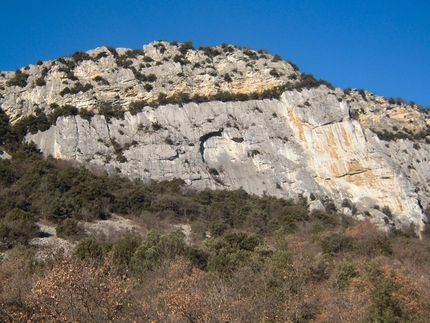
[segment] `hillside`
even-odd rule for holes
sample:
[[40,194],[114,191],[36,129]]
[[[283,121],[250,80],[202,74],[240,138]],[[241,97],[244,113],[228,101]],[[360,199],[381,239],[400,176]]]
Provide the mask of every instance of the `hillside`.
[[194,49],[192,43],[154,42],[138,50],[103,47],[46,62],[40,61],[16,71],[0,73],[0,322],[233,322],[427,322],[430,314],[428,269],[430,229],[427,221],[430,199],[428,189],[430,137],[427,112],[414,104],[380,97],[364,90],[334,88],[327,82],[299,72],[298,67],[274,54],[228,45]]
[[[192,43],[154,42],[138,50],[104,47],[86,52],[77,52],[71,56],[27,66],[15,72],[1,73],[0,104],[12,122],[27,129],[26,140],[35,142],[45,155],[101,166],[111,174],[116,173],[145,181],[183,179],[189,187],[200,189],[245,189],[248,193],[296,199],[299,195],[309,198],[312,209],[322,209],[325,200],[332,200],[344,214],[399,228],[415,227],[417,231],[422,230],[426,218],[423,213],[430,201],[428,186],[430,165],[427,159],[429,148],[427,143],[428,125],[427,113],[416,105],[377,96],[364,90],[335,89],[326,81],[316,80],[310,75],[300,73],[294,64],[266,52],[226,45],[194,49]],[[379,211],[390,208],[389,217]],[[354,204],[354,209],[341,206]]]

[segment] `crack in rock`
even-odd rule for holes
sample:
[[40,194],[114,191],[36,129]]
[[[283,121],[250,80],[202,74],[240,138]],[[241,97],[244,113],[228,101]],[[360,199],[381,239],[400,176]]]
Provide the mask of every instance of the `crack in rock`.
[[351,171],[350,172],[343,174],[339,176],[336,176],[336,178],[340,178],[348,176],[351,176],[364,173],[370,170],[368,169],[363,169],[359,170]]

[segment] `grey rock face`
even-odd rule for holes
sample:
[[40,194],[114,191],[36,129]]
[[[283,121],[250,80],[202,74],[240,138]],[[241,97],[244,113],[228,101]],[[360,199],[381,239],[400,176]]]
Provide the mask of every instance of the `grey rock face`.
[[[271,55],[248,50],[243,50],[230,45],[213,47],[209,50],[184,50],[181,44],[173,45],[168,42],[154,42],[143,47],[143,50],[134,51],[122,48],[117,49],[102,47],[87,52],[84,60],[79,58],[82,54],[45,62],[41,65],[30,65],[20,70],[22,74],[28,74],[25,87],[9,85],[16,75],[13,71],[0,74],[0,100],[3,110],[7,111],[12,120],[18,120],[21,116],[33,113],[36,106],[47,113],[52,111],[50,104],[54,103],[60,106],[73,105],[80,109],[94,110],[98,108],[100,102],[114,102],[126,111],[132,102],[143,100],[147,102],[156,102],[160,95],[171,97],[180,93],[186,93],[190,95],[209,96],[222,92],[241,94],[260,92],[290,82],[294,83],[300,74],[286,61],[276,60]],[[85,85],[89,85],[85,90]]]
[[[357,217],[368,217],[377,223],[401,226],[413,224],[419,229],[425,219],[420,205],[428,205],[429,199],[425,186],[430,165],[427,159],[430,146],[421,143],[420,149],[413,148],[413,143],[407,140],[391,143],[388,147],[371,132],[362,127],[359,121],[348,117],[349,108],[347,103],[338,101],[325,86],[310,90],[285,92],[280,100],[261,100],[242,102],[211,102],[198,104],[172,105],[161,106],[157,108],[145,107],[143,111],[133,116],[127,111],[123,120],[112,119],[108,123],[104,116],[95,116],[90,122],[77,116],[60,118],[55,126],[46,131],[27,136],[27,140],[32,140],[47,154],[60,158],[75,160],[98,165],[110,172],[120,171],[124,176],[146,180],[169,180],[180,177],[193,188],[232,189],[242,188],[251,193],[259,195],[267,194],[287,198],[295,198],[300,194],[310,198],[311,194],[319,200],[330,198],[339,204],[346,198],[358,206]],[[380,207],[389,206],[394,216],[390,219],[376,209],[376,205]],[[306,108],[301,106],[302,101],[310,102]],[[121,147],[122,151],[119,157],[116,147]],[[415,165],[418,169],[413,169],[408,165]]]

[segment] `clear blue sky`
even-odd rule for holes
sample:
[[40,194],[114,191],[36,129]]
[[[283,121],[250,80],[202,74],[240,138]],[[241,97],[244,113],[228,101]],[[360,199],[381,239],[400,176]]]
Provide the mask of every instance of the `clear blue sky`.
[[335,86],[343,88],[363,88],[387,97],[401,97],[408,101],[412,100],[424,106],[430,106],[430,0],[390,1],[380,0],[344,1],[315,1],[309,0],[287,1],[264,0],[258,1],[194,0],[172,1],[103,0],[9,1],[3,0],[0,12],[0,70],[7,71],[43,60],[51,59],[104,45],[119,47],[140,48],[145,44],[158,39],[183,41],[192,40],[196,48],[200,45],[217,45],[224,42],[259,49],[263,48],[274,54],[280,54],[283,58],[292,60],[302,71],[331,82]]

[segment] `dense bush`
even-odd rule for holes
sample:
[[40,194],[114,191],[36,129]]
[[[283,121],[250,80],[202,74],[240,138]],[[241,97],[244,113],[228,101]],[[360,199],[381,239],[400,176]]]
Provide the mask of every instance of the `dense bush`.
[[[401,139],[408,139],[412,141],[417,140],[423,140],[427,143],[428,140],[427,137],[430,136],[430,126],[427,125],[426,129],[422,130],[418,132],[414,132],[405,128],[400,130],[396,128],[398,127],[393,127],[393,132],[384,129],[381,131],[377,129],[371,128],[370,130],[377,135],[379,139],[387,141],[395,141]],[[414,147],[417,147],[418,143],[416,143]]]
[[88,54],[84,52],[76,51],[72,56],[72,58],[77,64],[83,61],[87,60],[91,60],[91,56]]
[[174,259],[174,258],[186,255],[188,249],[184,241],[184,235],[181,230],[171,231],[168,235],[163,235],[157,232],[153,231],[148,232],[146,239],[135,250],[130,260],[131,268],[134,275],[142,275],[146,272],[155,268],[163,261]]
[[2,108],[0,106],[0,146],[4,145],[8,134],[11,130],[11,128],[9,125],[9,119],[8,115],[4,112]]
[[319,87],[320,85],[324,85],[328,87],[330,89],[334,90],[334,87],[328,82],[324,80],[316,80],[312,74],[301,73],[300,76],[300,82],[296,83],[293,85],[287,86],[288,89],[295,89],[299,91],[304,88],[310,89],[311,88]]
[[144,85],[144,89],[148,92],[150,92],[153,88],[153,86],[152,85],[147,83],[147,84]]
[[191,62],[187,59],[186,59],[184,55],[176,55],[173,57],[173,61],[177,63],[180,63],[182,65],[186,65],[190,63]]
[[60,91],[59,93],[62,97],[63,96],[70,93],[70,88],[68,87],[66,87]]
[[14,86],[25,87],[27,84],[27,80],[29,76],[29,74],[23,72],[19,69],[17,69],[13,77],[6,82],[7,86]]
[[200,50],[204,52],[205,54],[206,55],[212,58],[221,54],[221,53],[216,47],[208,46],[199,46],[198,50]]
[[[73,95],[74,94],[78,94],[76,93],[82,92],[84,93],[93,88],[93,86],[89,83],[88,83],[84,85],[83,86],[80,82],[76,82],[72,88],[70,88],[70,91],[66,91],[69,93]],[[62,96],[67,93],[62,94],[60,91],[60,95],[62,95]]]
[[37,78],[35,82],[36,86],[42,86],[46,85],[46,83],[43,77],[39,77],[41,78]]
[[257,247],[262,243],[262,238],[255,235],[251,235],[241,232],[237,233],[233,232],[227,232],[221,238],[207,240],[202,247],[205,252],[209,255],[208,258],[207,269],[210,271],[214,271],[224,275],[230,274],[234,271],[250,263],[252,260]]
[[125,68],[129,68],[133,63],[128,57],[127,55],[121,55],[116,58],[116,62],[119,67]]
[[148,104],[144,101],[133,101],[129,106],[129,111],[132,115],[136,115],[137,113],[142,112],[143,108]]
[[91,119],[94,115],[94,112],[92,110],[88,110],[84,108],[83,108],[79,110],[79,116],[83,119],[87,119],[85,120],[91,121]]
[[144,51],[141,49],[132,49],[134,50],[130,50],[126,52],[126,56],[130,58],[135,58],[140,55],[141,56],[142,56],[144,55]]
[[166,47],[160,42],[156,44],[154,44],[154,47],[158,49],[162,55],[166,50]]
[[56,235],[61,238],[79,238],[85,235],[83,229],[79,225],[78,221],[74,219],[70,218],[66,218],[57,225],[56,230]]
[[23,136],[29,132],[33,134],[37,133],[39,131],[45,131],[49,129],[51,124],[48,117],[45,115],[46,114],[37,107],[35,110],[35,115],[29,115],[22,118],[17,122],[15,126],[15,130]]
[[347,252],[353,250],[354,246],[354,239],[351,237],[341,232],[342,233],[338,233],[330,234],[329,235],[324,237],[321,242],[322,246],[324,252],[328,254],[333,254],[341,252]]
[[64,65],[59,68],[59,72],[60,71],[67,73],[74,69],[76,66],[75,62],[73,59],[67,58],[67,59],[62,57],[57,60],[57,61]]
[[272,68],[270,71],[270,75],[274,76],[275,77],[279,78],[280,76],[276,69]]
[[33,214],[24,211],[17,208],[14,208],[7,214],[5,218],[0,220],[0,246],[10,248],[17,244],[22,244],[26,245],[30,239],[36,237],[39,231],[39,229],[36,223],[37,218]]
[[112,264],[118,267],[129,269],[132,258],[135,253],[137,249],[141,244],[142,240],[140,235],[134,232],[128,232],[124,235],[114,243],[111,249]]
[[102,260],[103,256],[103,248],[101,244],[93,237],[89,237],[81,240],[79,242],[74,249],[74,256],[80,260],[86,260],[95,261],[99,264]]
[[98,61],[101,58],[108,57],[108,53],[104,51],[99,53],[94,57],[94,61]]
[[50,123],[51,124],[55,125],[58,118],[58,117],[62,117],[73,116],[78,115],[79,111],[75,106],[69,105],[68,104],[63,106],[55,109],[48,115],[48,119]]
[[101,102],[98,108],[99,112],[99,114],[105,116],[106,120],[109,122],[111,118],[119,119],[123,119],[124,117],[124,111],[123,111],[121,106],[110,102],[104,101],[106,102]]
[[98,84],[103,85],[108,85],[110,84],[106,79],[99,75],[95,77],[92,79],[98,83]]
[[147,75],[143,74],[136,69],[135,67],[131,67],[132,72],[133,72],[136,79],[142,82],[155,82],[157,78],[155,74],[151,74]]
[[243,53],[249,57],[250,58],[254,60],[256,60],[260,57],[259,56],[254,50],[249,49],[245,49],[244,51],[243,49]]
[[185,55],[188,50],[194,50],[194,49],[193,45],[191,41],[187,41],[183,43],[179,46],[179,50],[183,56],[184,55]]
[[106,46],[106,47],[111,54],[116,58],[119,56],[116,50],[116,49],[111,46]]

